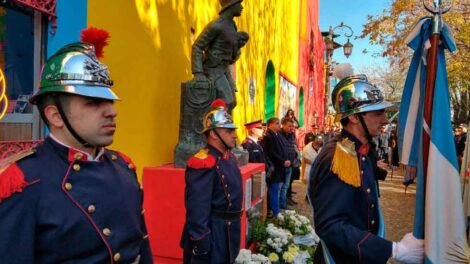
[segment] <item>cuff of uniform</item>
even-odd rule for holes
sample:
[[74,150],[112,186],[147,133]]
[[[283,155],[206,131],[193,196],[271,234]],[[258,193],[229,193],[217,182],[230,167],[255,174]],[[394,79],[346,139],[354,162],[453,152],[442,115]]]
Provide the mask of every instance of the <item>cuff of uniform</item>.
[[192,251],[193,255],[198,256],[205,255],[209,253],[211,249],[211,236],[206,236],[199,240],[193,240],[192,243]]
[[391,241],[386,240],[371,233],[368,233],[357,245],[359,259],[361,263],[386,263],[388,259],[392,256],[392,252],[393,244]]

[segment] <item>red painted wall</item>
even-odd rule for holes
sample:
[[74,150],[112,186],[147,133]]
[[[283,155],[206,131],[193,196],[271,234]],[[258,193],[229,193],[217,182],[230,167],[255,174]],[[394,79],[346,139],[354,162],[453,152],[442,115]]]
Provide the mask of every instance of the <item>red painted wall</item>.
[[[299,56],[299,67],[298,92],[302,86],[304,90],[304,121],[303,132],[309,132],[314,121],[313,114],[318,112],[318,118],[319,124],[323,124],[324,116],[324,44],[318,22],[319,20],[319,0],[303,0],[301,6],[300,14],[300,19],[306,19],[306,25],[300,27]],[[312,88],[309,80],[312,79]]]

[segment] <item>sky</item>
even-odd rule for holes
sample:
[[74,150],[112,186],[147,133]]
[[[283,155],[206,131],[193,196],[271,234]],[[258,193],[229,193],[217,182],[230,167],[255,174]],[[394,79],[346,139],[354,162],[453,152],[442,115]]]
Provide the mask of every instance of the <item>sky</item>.
[[[352,53],[350,57],[346,59],[342,48],[336,49],[333,54],[333,61],[340,63],[348,63],[352,64],[355,73],[360,73],[360,69],[369,65],[374,65],[386,63],[385,59],[381,57],[373,57],[373,53],[381,53],[382,48],[379,46],[371,46],[368,39],[354,39],[355,36],[359,36],[362,32],[362,27],[367,21],[367,15],[376,15],[382,13],[382,10],[389,6],[391,0],[358,0],[354,1],[350,0],[319,0],[320,7],[319,18],[320,31],[328,31],[330,26],[334,27],[339,25],[342,22],[352,28],[354,32],[353,37],[349,41],[354,45]],[[346,43],[347,39],[343,33],[350,34],[349,30],[336,29],[334,33],[341,33],[340,37],[335,38],[335,41],[340,44]],[[368,52],[366,54],[362,53],[365,48]]]

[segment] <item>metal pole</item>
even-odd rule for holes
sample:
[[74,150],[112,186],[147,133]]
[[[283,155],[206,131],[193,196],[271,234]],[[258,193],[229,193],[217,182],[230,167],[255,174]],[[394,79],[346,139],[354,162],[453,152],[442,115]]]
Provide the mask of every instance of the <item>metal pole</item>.
[[428,164],[429,150],[430,140],[430,136],[432,125],[432,119],[433,99],[436,77],[438,50],[439,41],[440,35],[439,28],[434,26],[434,24],[439,23],[439,15],[435,14],[433,21],[433,34],[430,38],[431,47],[428,54],[427,61],[428,63],[425,90],[424,114],[423,143],[423,164],[424,186],[424,190],[426,190],[427,168]]
[[[328,48],[328,43],[327,45],[327,54],[326,52],[327,60],[326,70],[325,91],[325,98],[324,121],[324,125],[326,125],[328,119],[328,115],[330,91],[330,80],[331,62],[334,49],[334,47],[331,49]],[[329,30],[329,32],[327,41],[332,45],[334,45],[333,42],[333,29],[330,25]]]

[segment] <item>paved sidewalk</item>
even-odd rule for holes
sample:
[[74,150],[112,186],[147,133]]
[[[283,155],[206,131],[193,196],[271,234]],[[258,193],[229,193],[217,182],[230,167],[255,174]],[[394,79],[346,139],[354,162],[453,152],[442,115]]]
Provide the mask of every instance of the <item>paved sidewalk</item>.
[[[393,171],[393,178],[390,170],[389,173],[385,181],[380,181],[379,183],[381,196],[380,200],[386,226],[386,239],[393,241],[398,241],[407,233],[412,231],[416,192],[415,184],[409,185],[406,195],[404,185],[402,184],[403,178],[400,172]],[[293,186],[294,196],[294,200],[298,202],[298,206],[289,208],[298,210],[301,214],[307,216],[311,221],[313,216],[311,207],[305,199],[307,185],[300,181],[294,181]],[[390,261],[390,263],[395,263],[397,262]]]

